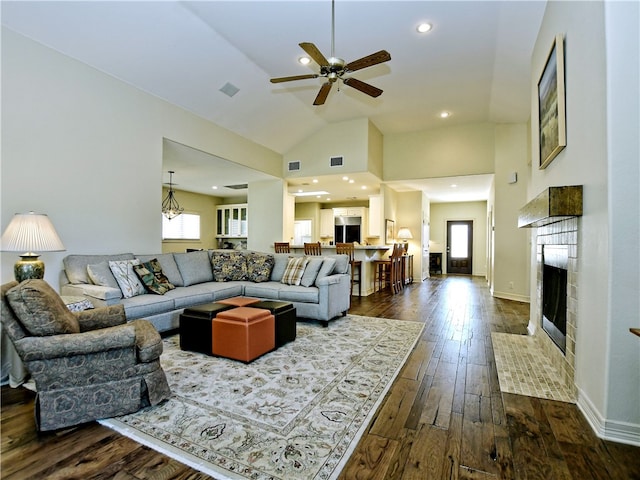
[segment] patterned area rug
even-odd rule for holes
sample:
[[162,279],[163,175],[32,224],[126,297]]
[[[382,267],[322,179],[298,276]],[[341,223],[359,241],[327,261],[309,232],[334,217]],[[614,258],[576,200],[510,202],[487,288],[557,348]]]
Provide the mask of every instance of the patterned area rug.
[[298,323],[297,340],[246,365],[240,362],[180,351],[178,335],[166,339],[161,361],[174,395],[164,404],[114,419],[102,420],[102,424],[217,479],[332,479],[337,477],[417,341],[424,327],[422,323],[350,315],[330,322],[328,329],[314,323]]

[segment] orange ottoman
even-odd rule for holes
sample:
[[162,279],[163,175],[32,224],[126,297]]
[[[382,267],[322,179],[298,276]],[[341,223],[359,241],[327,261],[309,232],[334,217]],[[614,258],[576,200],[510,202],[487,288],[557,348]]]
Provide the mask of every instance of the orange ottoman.
[[214,355],[246,362],[250,362],[275,348],[275,319],[269,310],[246,307],[238,307],[233,309],[218,313],[212,323],[212,351]]
[[250,305],[254,303],[260,302],[260,299],[252,297],[237,296],[222,300],[218,300],[217,303],[228,305],[232,305],[238,307],[242,307]]

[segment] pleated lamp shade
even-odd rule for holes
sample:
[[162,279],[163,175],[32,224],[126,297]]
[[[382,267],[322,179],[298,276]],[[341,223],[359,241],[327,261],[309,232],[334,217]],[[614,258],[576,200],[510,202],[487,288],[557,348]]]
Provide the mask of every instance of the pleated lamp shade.
[[0,239],[1,251],[26,252],[20,255],[21,260],[16,263],[14,269],[16,280],[20,281],[30,278],[44,278],[44,263],[38,260],[39,254],[34,252],[62,251],[66,249],[47,215],[30,212],[26,214],[15,214],[11,221]]

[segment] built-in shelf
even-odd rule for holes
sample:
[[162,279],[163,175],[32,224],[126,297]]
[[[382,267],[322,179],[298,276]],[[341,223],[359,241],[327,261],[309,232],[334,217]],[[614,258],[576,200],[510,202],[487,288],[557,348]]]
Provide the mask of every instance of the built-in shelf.
[[582,196],[583,186],[572,186],[549,187],[520,209],[518,220],[518,228],[532,228],[546,225],[570,218],[582,215]]

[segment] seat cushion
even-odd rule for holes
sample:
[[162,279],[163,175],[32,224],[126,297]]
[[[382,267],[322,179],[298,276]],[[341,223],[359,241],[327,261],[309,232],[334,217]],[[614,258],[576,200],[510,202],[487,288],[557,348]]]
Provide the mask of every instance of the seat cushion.
[[34,336],[45,336],[74,333],[80,333],[79,324],[74,314],[70,312],[61,298],[45,280],[31,279],[22,282],[8,291],[6,295],[13,311],[28,332]]

